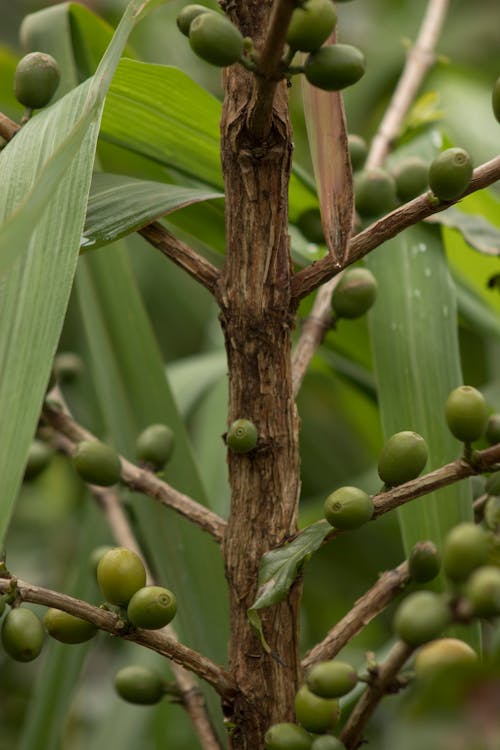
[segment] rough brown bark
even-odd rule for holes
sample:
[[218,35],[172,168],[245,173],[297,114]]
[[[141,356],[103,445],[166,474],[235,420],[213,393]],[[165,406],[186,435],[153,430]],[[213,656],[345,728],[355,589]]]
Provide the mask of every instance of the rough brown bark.
[[[238,418],[252,419],[259,430],[258,448],[246,455],[228,454],[231,507],[224,547],[226,571],[230,591],[231,625],[229,669],[239,689],[234,703],[227,707],[227,718],[234,726],[230,739],[232,750],[255,750],[264,746],[263,737],[271,722],[293,720],[293,700],[297,687],[299,663],[297,621],[300,587],[296,586],[289,600],[262,613],[265,636],[274,654],[267,654],[248,622],[247,611],[255,599],[259,563],[263,554],[295,532],[299,484],[298,421],[292,391],[291,366],[291,273],[287,205],[292,145],[285,84],[279,84],[274,103],[272,127],[265,140],[254,138],[248,129],[248,115],[255,92],[255,77],[236,65],[224,73],[225,99],[221,129],[223,171],[225,176],[227,249],[226,261],[219,289],[220,318],[225,337],[229,374],[229,423]],[[260,48],[272,2],[238,2],[239,19],[231,17]]]

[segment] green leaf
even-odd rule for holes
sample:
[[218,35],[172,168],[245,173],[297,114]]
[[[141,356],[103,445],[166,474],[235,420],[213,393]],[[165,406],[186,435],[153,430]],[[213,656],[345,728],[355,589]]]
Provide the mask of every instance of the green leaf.
[[224,350],[216,350],[195,355],[175,361],[167,366],[167,373],[175,398],[178,407],[183,416],[187,416],[192,410],[201,397],[218,381],[227,373],[227,358]]
[[216,198],[222,198],[223,194],[151,181],[134,179],[126,176],[98,172],[93,175],[87,209],[82,248],[86,249],[95,248],[107,244],[140,228],[158,218],[191,204]]
[[428,221],[446,226],[459,232],[470,247],[484,254],[496,256],[500,255],[500,231],[481,215],[477,215],[465,213],[453,207],[449,207],[446,211],[437,213],[430,217]]
[[[2,439],[4,448],[0,456],[0,474],[4,482],[0,515],[0,539],[5,534],[21,479],[28,450],[36,426],[53,356],[58,342],[76,265],[103,101],[126,40],[135,22],[134,14],[139,5],[136,0],[129,4],[115,35],[94,77],[36,116],[22,129],[1,153],[2,189],[0,197],[0,266],[4,269],[0,292],[0,316],[3,322],[0,332],[0,360],[3,364],[0,385],[0,408],[2,415]],[[23,30],[26,35],[34,18],[28,17]]]

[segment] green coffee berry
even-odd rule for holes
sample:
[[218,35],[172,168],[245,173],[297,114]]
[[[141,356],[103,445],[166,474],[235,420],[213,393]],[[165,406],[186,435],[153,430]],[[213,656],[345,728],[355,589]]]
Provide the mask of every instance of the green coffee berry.
[[400,162],[392,171],[392,175],[395,181],[397,196],[401,202],[405,203],[413,199],[423,193],[428,189],[428,182],[429,164],[424,160],[418,157],[410,157]]
[[352,170],[357,171],[362,168],[366,160],[368,153],[368,147],[366,141],[361,136],[354,134],[348,134],[348,147]]
[[16,67],[14,81],[14,92],[18,102],[31,109],[39,109],[45,107],[51,100],[59,84],[60,78],[60,70],[57,62],[51,55],[40,52],[32,52],[21,59]]
[[337,529],[348,530],[357,528],[369,521],[373,515],[373,502],[370,496],[359,488],[349,486],[345,486],[338,489],[329,495],[324,504],[324,514],[327,521]]
[[357,174],[354,181],[355,195],[355,206],[358,213],[362,218],[372,219],[392,211],[397,205],[396,187],[394,179],[388,172],[381,168],[371,168]]
[[347,694],[354,688],[358,680],[357,672],[351,664],[337,660],[332,660],[319,663],[312,667],[307,677],[307,685],[310,691],[316,695],[323,698],[337,698]]
[[136,553],[124,547],[117,547],[104,554],[97,565],[97,581],[102,594],[108,602],[118,605],[126,605],[137,591],[145,586],[146,580],[146,572],[142,561]]
[[97,627],[87,621],[57,609],[52,608],[47,610],[44,619],[45,628],[50,636],[56,640],[66,644],[77,644],[85,642],[91,639],[97,633]]
[[114,682],[115,688],[119,696],[126,701],[134,704],[143,705],[152,705],[158,703],[165,693],[165,685],[162,677],[157,671],[140,666],[131,665],[120,670],[116,673]]
[[449,429],[457,439],[465,443],[470,443],[479,439],[484,434],[488,418],[488,411],[486,402],[483,395],[476,389],[470,386],[460,386],[452,391],[448,397],[445,407],[445,416]]
[[178,27],[182,34],[188,37],[191,23],[198,15],[209,12],[213,12],[207,7],[197,4],[189,4],[183,8],[177,16],[176,21]]
[[465,595],[471,605],[473,613],[476,617],[484,618],[497,617],[500,613],[500,568],[490,565],[486,565],[476,568],[467,579],[464,590]]
[[473,649],[463,641],[455,638],[441,638],[430,642],[421,647],[418,652],[415,659],[414,666],[416,676],[420,679],[426,679],[433,676],[444,668],[455,665],[471,663],[477,661],[477,655]]
[[316,208],[311,208],[303,212],[297,219],[297,226],[307,241],[316,244],[325,244],[325,239],[322,224],[320,211]]
[[245,419],[238,419],[231,424],[226,436],[226,442],[231,451],[238,453],[248,453],[256,447],[258,440],[258,432],[256,427],[253,422]]
[[162,470],[171,457],[174,447],[174,442],[175,438],[174,433],[168,426],[161,424],[153,424],[141,432],[136,441],[136,453],[139,460],[143,463],[150,466],[156,471]]
[[500,414],[496,413],[489,416],[486,426],[485,436],[489,444],[492,445],[500,443]]
[[296,694],[295,701],[295,712],[297,721],[309,732],[318,733],[323,733],[328,731],[334,727],[339,722],[340,716],[340,706],[338,700],[334,699],[324,699],[313,694],[306,685],[303,685]]
[[141,588],[133,594],[128,604],[127,615],[130,622],[136,627],[147,629],[160,629],[167,625],[175,616],[177,609],[176,599],[174,594],[166,588],[151,585]]
[[493,88],[492,95],[492,106],[494,115],[498,122],[500,122],[500,76],[496,81]]
[[215,12],[198,14],[191,22],[189,29],[189,38],[190,46],[196,54],[210,64],[220,67],[226,67],[238,61],[242,53],[244,41],[241,32],[225,17]]
[[324,735],[316,738],[313,742],[311,746],[311,750],[346,750],[344,744],[337,738],[331,735]]
[[36,439],[32,443],[29,450],[24,473],[24,480],[30,480],[36,477],[44,471],[48,466],[53,456],[53,450],[43,441]]
[[321,89],[332,91],[341,90],[354,84],[362,77],[365,71],[366,64],[364,55],[360,50],[353,46],[345,44],[335,44],[322,47],[309,55],[305,62],[304,73],[309,83]]
[[394,617],[393,627],[397,636],[410,645],[417,646],[434,639],[443,631],[450,621],[450,611],[443,597],[431,591],[418,591],[407,596],[399,606]]
[[500,496],[495,494],[488,497],[484,509],[484,522],[488,528],[497,533],[500,529]]
[[445,539],[443,549],[443,569],[447,577],[454,581],[465,581],[473,570],[487,563],[490,547],[488,535],[483,529],[470,522],[464,522],[453,527],[448,533]]
[[121,463],[118,454],[109,446],[99,441],[89,441],[81,441],[76,447],[73,453],[72,460],[74,466],[81,478],[90,483],[102,486],[111,486],[119,481],[121,474]]
[[304,4],[293,11],[286,38],[288,44],[292,50],[312,52],[320,48],[333,31],[337,19],[335,9],[331,0],[307,0]]
[[463,148],[450,148],[440,153],[432,162],[429,169],[429,185],[434,195],[442,201],[454,200],[460,196],[466,189],[471,179],[473,170],[472,161],[470,156]]
[[78,379],[84,369],[84,365],[80,356],[72,352],[62,352],[55,356],[53,367],[53,371],[58,381],[64,383],[71,383]]
[[427,442],[418,434],[411,431],[402,431],[391,436],[384,446],[380,455],[378,465],[378,473],[382,481],[388,486],[397,486],[418,477],[426,464],[428,456]]
[[490,475],[487,480],[485,486],[485,491],[487,495],[496,495],[500,496],[500,470]]
[[435,544],[431,541],[423,541],[415,544],[411,551],[409,558],[409,572],[412,579],[419,583],[424,583],[433,580],[439,573],[441,566],[441,557]]
[[270,727],[265,734],[264,741],[266,750],[311,750],[312,739],[306,730],[296,724],[284,722],[276,724]]
[[331,305],[336,317],[339,318],[354,319],[363,315],[371,308],[375,301],[377,293],[377,282],[371,271],[365,268],[357,267],[345,271],[341,277],[339,282],[334,288],[331,299]]
[[9,610],[3,621],[1,635],[2,644],[7,654],[16,661],[25,662],[34,660],[40,653],[43,645],[44,637],[44,630],[41,621],[32,610],[22,607]]

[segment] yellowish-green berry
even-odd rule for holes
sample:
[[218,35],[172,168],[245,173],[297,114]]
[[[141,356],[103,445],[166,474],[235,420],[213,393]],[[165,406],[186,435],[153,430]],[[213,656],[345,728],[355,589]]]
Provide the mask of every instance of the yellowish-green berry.
[[39,109],[45,107],[51,100],[59,84],[60,78],[60,71],[58,63],[51,55],[40,52],[32,52],[22,58],[16,68],[14,80],[14,92],[18,102],[31,109]]
[[373,274],[366,268],[358,267],[346,270],[335,287],[332,294],[331,301],[331,306],[337,318],[355,319],[365,314],[372,306],[376,299],[378,284]]
[[90,483],[102,486],[110,486],[115,484],[120,480],[121,472],[121,463],[118,454],[109,446],[99,441],[86,440],[77,444],[72,457],[72,461],[75,468],[81,478]]
[[334,44],[322,47],[309,55],[305,62],[304,73],[306,78],[310,84],[321,89],[333,91],[341,90],[354,84],[364,75],[366,64],[364,55],[358,48],[345,44]]
[[157,472],[163,469],[171,457],[174,449],[175,436],[173,430],[166,425],[162,424],[153,424],[141,432],[136,441],[136,453],[140,462],[145,464]]
[[443,569],[447,577],[456,582],[464,581],[477,568],[487,563],[490,549],[489,535],[480,527],[471,522],[464,522],[453,527],[448,533],[445,539],[443,549]]
[[264,738],[265,750],[310,750],[312,742],[312,738],[308,732],[302,727],[294,723],[283,722],[271,726],[267,731]]
[[449,429],[457,439],[465,443],[471,443],[479,439],[485,431],[488,419],[488,408],[484,397],[475,387],[465,385],[454,389],[449,395],[445,407],[445,416]]
[[174,594],[169,590],[159,586],[152,585],[141,588],[135,592],[128,603],[127,614],[129,620],[135,627],[147,629],[160,629],[167,625],[175,616],[177,609],[176,599]]
[[335,8],[331,0],[307,0],[304,4],[294,10],[287,33],[286,40],[292,50],[312,52],[320,48],[334,29],[336,22],[336,15]]
[[440,153],[432,162],[429,169],[429,185],[433,194],[442,201],[446,201],[455,200],[465,191],[469,184],[472,176],[473,168],[471,157],[463,148],[450,148]]
[[124,547],[118,547],[110,550],[101,557],[97,567],[97,581],[102,594],[107,601],[113,604],[124,606],[128,604],[133,595],[146,584],[146,572],[143,562],[135,552]]
[[196,54],[208,63],[220,67],[226,67],[238,61],[243,51],[244,41],[242,34],[227,18],[215,12],[198,14],[191,22],[189,29],[189,40],[191,47]]
[[338,529],[345,530],[349,530],[357,528],[369,521],[372,517],[374,508],[372,498],[365,492],[358,488],[350,486],[346,486],[338,489],[329,495],[324,504],[324,514],[327,521],[333,526]]
[[438,637],[450,622],[450,612],[445,600],[442,596],[431,591],[417,591],[407,596],[399,606],[396,612],[393,624],[395,632],[402,640],[412,646],[420,645]]
[[319,697],[311,692],[306,685],[303,685],[296,694],[295,701],[295,712],[297,721],[309,732],[320,734],[329,731],[339,722],[340,714],[340,706],[337,699],[326,699]]
[[484,565],[475,569],[468,578],[465,584],[464,594],[470,603],[474,615],[481,618],[485,618],[496,617],[500,615],[500,568],[490,565]]
[[41,622],[37,615],[31,610],[24,607],[19,607],[10,610],[4,619],[2,624],[1,639],[3,647],[7,654],[16,661],[25,662],[32,661],[40,654],[44,640],[44,630]]
[[380,455],[378,463],[378,474],[386,486],[397,486],[418,477],[422,471],[427,461],[428,455],[427,445],[423,437],[412,431],[402,431],[391,436],[384,446]]
[[456,665],[472,663],[477,661],[477,654],[468,644],[461,640],[454,638],[441,638],[429,642],[422,646],[418,651],[415,659],[414,666],[416,677],[420,679],[427,679],[432,677],[444,669]]
[[424,583],[433,580],[439,573],[441,566],[441,557],[435,544],[431,541],[423,541],[415,544],[411,551],[409,558],[409,570],[411,578],[418,583]]
[[258,440],[258,432],[254,423],[246,419],[237,419],[231,425],[226,436],[226,442],[231,451],[242,454],[250,452],[256,447]]
[[307,686],[311,692],[320,697],[330,699],[340,697],[350,692],[355,686],[358,680],[358,676],[356,671],[352,665],[346,662],[338,660],[320,662],[312,667],[307,677]]
[[131,665],[120,670],[115,676],[114,685],[119,696],[124,700],[133,704],[144,705],[153,705],[159,702],[162,698],[165,692],[165,684],[161,675],[154,670],[140,666]]
[[52,608],[48,609],[44,617],[44,624],[49,635],[56,640],[68,644],[77,644],[85,642],[91,639],[97,633],[97,627],[87,621],[57,609]]

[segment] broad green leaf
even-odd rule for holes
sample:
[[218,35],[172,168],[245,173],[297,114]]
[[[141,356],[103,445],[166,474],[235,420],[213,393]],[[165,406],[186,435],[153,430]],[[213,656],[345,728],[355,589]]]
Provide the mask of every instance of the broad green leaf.
[[458,308],[460,319],[466,326],[476,333],[485,336],[492,336],[496,337],[500,336],[500,317],[490,304],[480,295],[476,291],[469,283],[467,279],[456,271],[453,275],[457,296]]
[[144,226],[156,219],[193,203],[223,197],[221,193],[199,190],[112,174],[98,172],[93,175],[87,208],[84,232],[81,245],[83,249],[93,249],[109,243]]
[[449,207],[446,211],[437,213],[428,218],[430,222],[446,226],[459,232],[470,247],[486,255],[498,256],[500,253],[500,231],[481,215],[477,215],[465,213],[453,207]]
[[[103,101],[126,40],[135,22],[134,14],[140,5],[136,0],[128,5],[114,37],[94,77],[36,116],[17,134],[0,155],[3,188],[0,197],[0,266],[4,269],[13,260],[0,282],[0,359],[2,366],[0,385],[0,409],[3,415],[2,442],[4,449],[0,456],[0,474],[3,479],[2,505],[0,511],[0,539],[4,536],[21,479],[30,442],[35,430],[52,360],[61,330],[76,265]],[[29,16],[23,31],[28,34],[30,20]]]

